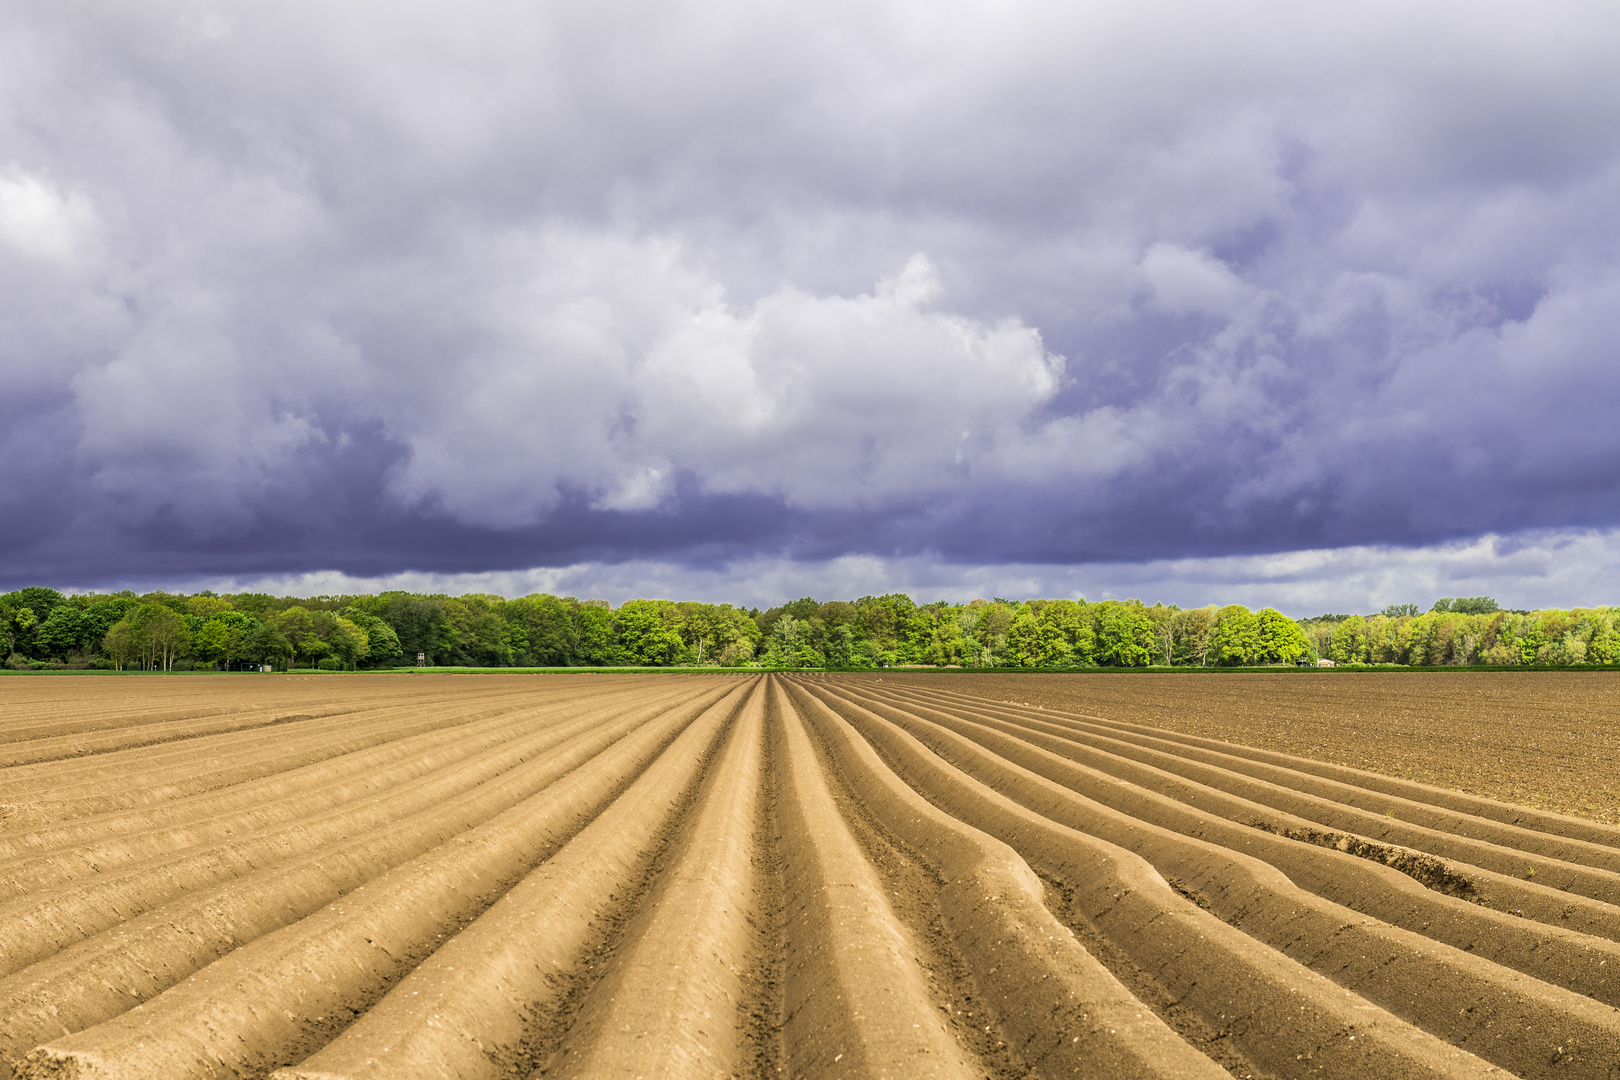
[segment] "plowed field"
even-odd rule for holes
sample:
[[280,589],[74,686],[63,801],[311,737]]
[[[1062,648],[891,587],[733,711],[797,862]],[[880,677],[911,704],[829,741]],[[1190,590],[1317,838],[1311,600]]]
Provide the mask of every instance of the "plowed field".
[[0,696],[0,1077],[273,1077],[277,1080],[402,1077],[1585,1077],[1620,1080],[1620,828],[1193,734],[961,692],[967,683],[826,676],[424,676],[7,680]]
[[1284,752],[1620,825],[1620,676],[1611,671],[1440,671],[1405,673],[1312,671],[1304,673],[1022,673],[1014,675],[888,672],[866,678],[952,688],[973,695],[1108,717]]

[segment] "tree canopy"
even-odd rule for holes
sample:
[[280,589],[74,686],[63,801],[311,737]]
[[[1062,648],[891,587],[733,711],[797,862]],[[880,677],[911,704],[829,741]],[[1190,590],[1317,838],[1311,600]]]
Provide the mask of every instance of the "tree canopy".
[[614,608],[604,601],[540,594],[511,599],[485,593],[456,596],[402,592],[297,598],[254,594],[69,594],[32,586],[0,596],[0,653],[10,668],[90,668],[180,670],[302,667],[345,670],[425,666],[528,667],[691,665],[770,668],[876,668],[902,665],[1050,669],[1098,667],[1294,665],[1328,659],[1340,664],[1461,665],[1590,665],[1620,663],[1619,608],[1505,611],[1490,597],[1441,598],[1425,613],[1415,604],[1392,605],[1373,615],[1328,615],[1297,621],[1272,608],[1252,610],[1240,604],[1187,609],[1132,600],[1045,599],[918,603],[904,593],[825,601],[803,597],[764,611],[727,605],[637,598]]

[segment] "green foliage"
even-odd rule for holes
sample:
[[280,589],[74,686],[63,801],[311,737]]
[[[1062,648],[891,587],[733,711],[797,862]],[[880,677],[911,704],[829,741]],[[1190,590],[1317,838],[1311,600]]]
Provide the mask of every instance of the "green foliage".
[[1493,598],[1481,596],[1470,598],[1443,598],[1436,601],[1431,610],[1435,612],[1447,612],[1472,615],[1493,613],[1499,610],[1499,605]]
[[587,666],[696,664],[721,667],[852,668],[915,665],[1028,668],[1291,665],[1326,656],[1341,664],[1445,665],[1584,665],[1620,663],[1620,608],[1504,611],[1490,597],[1444,598],[1420,615],[1414,605],[1395,605],[1375,615],[1335,615],[1296,621],[1271,608],[1147,606],[1136,600],[1005,600],[918,604],[902,593],[821,602],[807,596],[764,612],[729,605],[638,599],[614,609],[604,601],[538,594],[511,600],[488,594],[285,597],[165,593],[67,596],[36,586],[0,596],[0,654],[11,668],[105,667],[178,670],[264,664],[348,669],[414,665],[419,651],[431,666]]
[[601,666],[619,663],[619,651],[615,641],[612,609],[605,601],[586,600],[578,611],[579,638],[573,664],[587,666]]
[[244,643],[244,654],[247,658],[263,664],[287,666],[294,654],[294,646],[286,635],[280,629],[272,625],[262,623],[249,634]]
[[1102,665],[1127,667],[1144,666],[1152,664],[1155,640],[1153,621],[1138,600],[1123,601],[1104,601],[1094,606],[1094,621],[1096,637],[1095,660]]
[[624,663],[640,666],[665,666],[680,663],[686,659],[685,645],[675,625],[676,612],[665,613],[664,607],[675,607],[665,602],[646,600],[632,600],[623,605],[616,614],[613,623]]
[[395,666],[404,662],[405,656],[396,633],[387,622],[356,607],[352,606],[343,609],[342,615],[366,635],[367,647],[365,659],[375,666]]
[[1258,662],[1264,664],[1294,664],[1309,655],[1311,647],[1298,623],[1272,608],[1264,608],[1257,614],[1256,619],[1259,645]]
[[185,617],[166,604],[155,600],[141,603],[133,607],[105,634],[101,645],[118,670],[137,662],[145,670],[171,670],[173,663],[189,653],[192,637],[191,628]]
[[39,625],[35,635],[35,644],[39,655],[61,659],[66,659],[69,654],[79,650],[83,628],[84,614],[76,605],[64,603],[53,608],[47,618]]
[[1217,612],[1212,651],[1218,664],[1247,666],[1258,663],[1262,652],[1259,619],[1243,605],[1230,605]]

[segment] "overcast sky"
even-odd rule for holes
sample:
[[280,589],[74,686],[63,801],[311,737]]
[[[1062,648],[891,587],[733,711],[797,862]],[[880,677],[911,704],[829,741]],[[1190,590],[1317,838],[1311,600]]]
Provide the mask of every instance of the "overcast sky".
[[1620,14],[1612,3],[791,3],[201,3],[16,3],[0,15],[0,586],[352,588],[383,584],[769,602],[900,588],[926,599],[1019,594],[1276,603],[1298,615],[1489,592],[1509,606],[1620,602]]

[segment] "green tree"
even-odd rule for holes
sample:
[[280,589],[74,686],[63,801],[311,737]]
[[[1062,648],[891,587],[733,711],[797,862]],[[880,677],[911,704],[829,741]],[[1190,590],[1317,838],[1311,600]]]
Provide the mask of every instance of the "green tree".
[[614,614],[605,600],[586,600],[581,602],[577,615],[578,636],[575,657],[570,663],[589,666],[606,666],[622,663],[622,656],[614,629]]
[[168,606],[157,604],[148,604],[137,610],[144,614],[144,629],[152,665],[166,671],[172,670],[173,660],[179,657],[189,644],[189,627],[184,617]]
[[1227,605],[1218,612],[1212,648],[1219,665],[1246,666],[1260,662],[1262,650],[1259,619],[1243,605]]
[[170,670],[174,660],[189,644],[190,632],[184,617],[162,603],[146,602],[132,609],[112,628],[104,642],[109,654],[113,654],[115,665],[120,667],[139,658],[144,669]]
[[243,646],[243,655],[247,658],[264,664],[289,666],[295,652],[294,646],[285,634],[275,625],[263,623],[250,632]]
[[216,620],[207,620],[193,633],[191,645],[193,653],[202,660],[211,663],[218,663],[223,661],[229,646],[230,629],[227,625]]
[[261,624],[256,619],[239,611],[232,610],[220,612],[209,621],[226,627],[223,652],[220,658],[226,668],[244,657],[248,640]]
[[1436,601],[1431,610],[1435,612],[1475,615],[1493,613],[1499,610],[1499,605],[1493,598],[1483,596],[1468,598],[1443,598]]
[[56,608],[66,602],[66,597],[56,590],[39,586],[30,586],[8,594],[3,598],[12,612],[12,648],[25,656],[38,659],[47,656],[37,640],[37,634]]
[[1153,625],[1153,633],[1157,658],[1162,657],[1164,666],[1173,666],[1176,649],[1178,624],[1176,617],[1179,613],[1178,609],[1157,604],[1145,610]]
[[307,666],[312,667],[317,665],[320,658],[331,652],[329,643],[321,637],[314,618],[309,609],[302,605],[294,605],[269,618],[268,623],[281,633],[292,648],[291,662],[295,665],[299,657],[303,657]]
[[1153,622],[1138,600],[1124,601],[1105,601],[1092,605],[1097,637],[1096,659],[1104,665],[1129,667],[1146,666],[1152,662],[1155,642]]
[[854,632],[850,623],[843,623],[832,628],[828,633],[825,654],[826,667],[848,668],[857,666],[858,656],[855,650]]
[[366,632],[354,622],[334,612],[319,610],[310,613],[311,623],[317,636],[326,645],[326,651],[346,668],[353,669],[369,654],[369,638]]
[[11,621],[13,643],[12,647],[18,652],[26,656],[37,656],[36,647],[36,635],[40,620],[33,609],[28,607],[21,607],[14,611]]
[[447,596],[422,596],[395,591],[381,594],[374,603],[364,605],[362,609],[383,618],[394,630],[407,663],[414,663],[418,653],[423,653],[429,666],[453,662],[459,646],[459,637],[446,609]]
[[614,627],[619,646],[627,663],[640,666],[665,666],[681,662],[685,655],[685,645],[676,629],[667,623],[657,601],[638,599],[626,602],[614,614]]
[[515,637],[509,643],[515,655],[522,654],[522,662],[540,666],[566,666],[575,661],[579,650],[579,602],[571,598],[564,599],[548,594],[534,594],[508,602],[503,610],[510,625],[522,631],[522,648],[518,647]]
[[777,611],[768,622],[770,627],[768,640],[769,644],[764,660],[765,664],[770,667],[790,668],[798,666],[798,655],[802,644],[808,644],[809,628],[807,623],[784,611]]
[[[454,663],[477,666],[502,666],[512,663],[511,647],[503,614],[506,601],[502,597],[483,594],[469,594],[458,598],[441,597],[442,609],[454,632],[455,642],[450,659]],[[527,645],[525,633],[519,639]]]
[[1037,618],[1043,627],[1051,627],[1061,634],[1066,648],[1060,651],[1050,647],[1043,651],[1051,663],[1074,664],[1088,664],[1095,661],[1096,637],[1090,605],[1068,599],[1059,599],[1043,605]]
[[102,646],[112,661],[116,670],[122,671],[132,662],[141,656],[143,649],[142,643],[137,639],[132,620],[125,618],[110,627],[103,639]]
[[1545,627],[1537,620],[1524,625],[1516,643],[1521,663],[1530,664],[1537,663],[1540,657],[1541,650],[1549,644]]
[[971,638],[963,632],[961,622],[947,605],[935,604],[919,610],[918,614],[925,619],[928,625],[928,637],[923,649],[922,661],[937,666],[961,666],[977,650],[970,647]]
[[[855,601],[854,605],[858,613],[857,626],[857,638],[870,642],[869,654],[879,658],[882,663],[898,661],[905,645],[904,634],[916,607],[910,597],[903,594],[887,594],[879,597],[865,596]],[[894,660],[886,659],[892,654]]]
[[340,614],[365,633],[367,644],[364,660],[368,665],[381,666],[397,666],[404,661],[405,657],[398,638],[393,629],[382,619],[352,606],[343,608]]
[[1293,664],[1310,654],[1310,645],[1298,623],[1272,608],[1263,608],[1255,617],[1258,652],[1257,659],[1262,663]]
[[1587,655],[1590,662],[1601,664],[1613,664],[1620,660],[1620,635],[1616,634],[1611,620],[1606,619],[1597,625],[1588,643]]
[[1176,657],[1186,662],[1195,662],[1200,666],[1207,666],[1212,645],[1216,623],[1216,609],[1211,607],[1178,610],[1173,618],[1176,647]]
[[1020,667],[1053,667],[1067,664],[1072,656],[1072,648],[1067,639],[1062,625],[1040,619],[1027,608],[1015,617],[1006,635],[1006,657]]
[[1015,620],[1015,614],[1011,607],[1003,602],[997,601],[983,604],[974,625],[974,636],[982,647],[982,660],[985,664],[993,665],[1007,661],[1008,635]]
[[1367,620],[1359,615],[1354,615],[1338,623],[1333,630],[1329,655],[1337,664],[1370,663],[1370,645]]
[[81,613],[79,651],[88,654],[98,651],[107,632],[132,609],[138,606],[139,602],[133,595],[121,595],[94,600],[85,607]]
[[228,600],[207,592],[184,598],[186,612],[206,621],[222,613],[234,611],[234,605]]
[[69,603],[63,603],[53,608],[47,618],[39,625],[35,638],[38,655],[65,660],[72,653],[80,650],[83,616],[79,608]]

